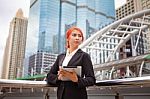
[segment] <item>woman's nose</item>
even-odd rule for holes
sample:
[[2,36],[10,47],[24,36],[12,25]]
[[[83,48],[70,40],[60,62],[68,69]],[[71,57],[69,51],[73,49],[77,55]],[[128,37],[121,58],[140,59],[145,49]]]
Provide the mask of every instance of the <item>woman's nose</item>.
[[77,34],[76,39],[79,39],[79,36]]

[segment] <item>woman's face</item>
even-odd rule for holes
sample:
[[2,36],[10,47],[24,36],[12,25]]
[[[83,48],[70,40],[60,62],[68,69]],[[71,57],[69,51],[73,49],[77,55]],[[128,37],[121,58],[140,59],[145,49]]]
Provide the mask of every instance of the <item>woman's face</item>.
[[75,48],[79,46],[81,44],[82,40],[82,36],[80,32],[76,30],[73,30],[69,37],[68,42],[69,40],[69,46]]

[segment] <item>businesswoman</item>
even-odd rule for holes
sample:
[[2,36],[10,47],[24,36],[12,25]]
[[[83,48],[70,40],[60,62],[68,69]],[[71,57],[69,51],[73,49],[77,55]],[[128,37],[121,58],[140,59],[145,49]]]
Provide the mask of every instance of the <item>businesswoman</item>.
[[[82,42],[84,38],[83,35],[82,31],[79,28],[75,27],[71,27],[66,33],[66,44],[67,50],[66,52],[59,55],[58,56],[55,62],[50,71],[47,75],[47,83],[51,85],[55,85],[58,86],[57,93],[57,99],[87,99],[87,93],[86,88],[87,86],[91,86],[95,84],[95,78],[94,74],[93,67],[90,56],[85,52],[84,52],[80,49],[78,47]],[[81,76],[78,76],[75,71],[68,71],[64,70],[61,66],[81,66]],[[67,81],[65,80],[64,82],[64,77],[68,79]]]

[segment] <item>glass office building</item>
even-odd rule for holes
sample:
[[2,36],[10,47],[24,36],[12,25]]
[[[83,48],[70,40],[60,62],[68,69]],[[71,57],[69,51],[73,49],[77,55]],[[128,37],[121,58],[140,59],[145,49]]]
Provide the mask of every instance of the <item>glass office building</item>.
[[115,17],[115,11],[114,0],[77,0],[77,26],[80,27],[85,34],[84,36],[87,38],[93,33],[94,33],[98,30],[114,21]]
[[61,42],[57,40],[60,40],[58,39],[60,35],[59,31],[59,27],[60,21],[59,22],[60,14],[60,1],[58,0],[40,0],[40,17],[39,34],[38,47],[38,51],[47,52],[57,53],[58,51],[58,42]]
[[28,22],[27,34],[26,47],[25,57],[28,57],[34,53],[37,52],[38,41],[39,29],[40,22],[39,21],[40,17],[39,15],[40,13],[40,9],[39,4],[40,6],[40,1],[38,0],[31,0],[30,3],[30,8]]
[[[111,23],[115,18],[115,13],[114,0],[31,0],[30,8],[29,21],[28,35],[33,36],[35,37],[28,37],[31,38],[36,38],[34,42],[34,44],[36,40],[36,44],[32,46],[31,41],[32,40],[28,40],[29,42],[26,47],[32,47],[29,51],[31,52],[35,51],[32,49],[36,49],[36,51],[42,52],[46,52],[55,53],[57,54],[64,51],[65,49],[65,33],[68,28],[72,26],[78,26],[83,31],[85,38],[87,38],[95,32],[100,29],[107,24]],[[28,46],[29,43],[30,46]]]

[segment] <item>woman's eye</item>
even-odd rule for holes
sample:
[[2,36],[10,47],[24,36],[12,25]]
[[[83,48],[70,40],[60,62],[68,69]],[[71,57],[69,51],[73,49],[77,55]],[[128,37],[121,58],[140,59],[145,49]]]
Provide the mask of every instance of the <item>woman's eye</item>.
[[74,37],[78,35],[76,34],[72,34],[73,37],[74,35]]
[[82,37],[81,34],[72,34],[72,36],[77,37],[75,36]]
[[82,37],[79,33],[78,36],[78,37]]

